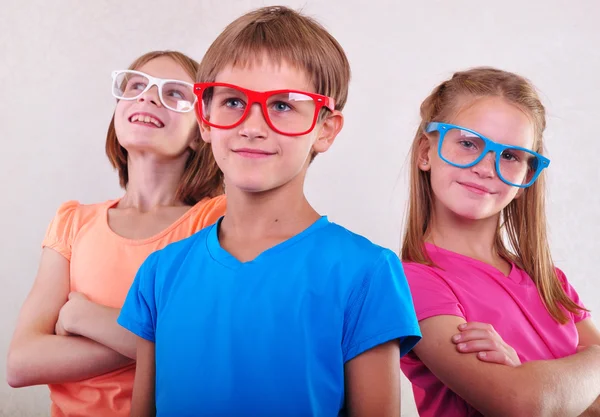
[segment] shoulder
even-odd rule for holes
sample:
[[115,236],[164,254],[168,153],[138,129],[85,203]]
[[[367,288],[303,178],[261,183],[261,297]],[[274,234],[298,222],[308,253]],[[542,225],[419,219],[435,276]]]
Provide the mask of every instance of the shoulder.
[[102,213],[105,213],[109,205],[114,203],[114,199],[103,203],[91,204],[83,204],[76,200],[70,200],[61,204],[56,211],[49,228],[49,233],[58,235],[74,233],[86,223],[95,218]]
[[342,226],[335,223],[330,223],[323,229],[324,235],[319,240],[328,247],[333,250],[346,260],[351,260],[362,263],[375,263],[382,260],[391,260],[399,262],[399,258],[392,250],[376,244],[369,239]]
[[312,257],[314,262],[335,272],[340,281],[346,283],[348,289],[352,291],[381,286],[381,289],[395,287],[400,283],[405,287],[405,275],[398,255],[390,249],[377,244],[365,237],[337,224],[330,223],[324,230],[314,250],[319,255]]
[[408,280],[424,280],[426,279],[444,281],[452,279],[453,274],[435,265],[431,265],[408,261],[403,261],[403,266]]
[[116,200],[108,200],[100,203],[84,204],[77,200],[70,200],[61,204],[56,211],[55,218],[85,218],[99,214],[100,212],[104,212],[112,205],[118,201]]
[[453,288],[457,282],[456,274],[451,271],[446,270],[434,265],[428,265],[415,262],[403,261],[403,267],[407,280],[412,292],[428,292],[434,289],[438,291],[444,290],[445,291],[454,292]]
[[[151,255],[155,258],[153,261],[156,265],[181,265],[184,259],[188,262],[191,255],[195,256],[199,249],[206,249],[206,242],[208,235],[213,227],[217,225],[213,225],[202,229],[188,237],[182,239],[168,244],[163,248],[156,251]],[[175,263],[173,262],[181,259],[181,263]]]
[[48,227],[42,243],[42,247],[48,247],[57,251],[70,260],[72,246],[75,239],[79,232],[85,224],[97,217],[100,212],[100,208],[106,209],[109,202],[97,204],[85,205],[75,200],[70,200],[60,205]]
[[221,195],[216,197],[203,199],[194,205],[190,210],[192,211],[190,219],[195,225],[195,229],[199,230],[205,227],[213,224],[221,217],[225,214],[227,201],[225,195]]

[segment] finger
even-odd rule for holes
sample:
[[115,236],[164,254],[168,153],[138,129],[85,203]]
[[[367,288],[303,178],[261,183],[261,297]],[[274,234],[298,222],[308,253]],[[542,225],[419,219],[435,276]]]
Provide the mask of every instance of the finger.
[[459,343],[456,348],[459,352],[464,353],[472,353],[484,351],[492,351],[505,352],[503,348],[493,341],[488,339],[481,340],[476,340],[465,343]]
[[463,342],[467,342],[472,340],[487,339],[502,341],[502,340],[497,333],[487,330],[479,329],[474,329],[470,330],[466,330],[453,336],[451,340],[455,343]]
[[519,364],[516,364],[511,360],[509,356],[502,352],[494,351],[483,351],[477,353],[478,359],[484,362],[500,364],[501,365],[516,366]]
[[488,323],[480,322],[476,322],[472,321],[474,322],[469,322],[463,323],[458,326],[459,330],[463,331],[466,330],[480,329],[483,330],[494,330],[492,325]]
[[588,346],[579,345],[578,347],[577,345],[576,352],[578,353],[584,351],[587,347]]

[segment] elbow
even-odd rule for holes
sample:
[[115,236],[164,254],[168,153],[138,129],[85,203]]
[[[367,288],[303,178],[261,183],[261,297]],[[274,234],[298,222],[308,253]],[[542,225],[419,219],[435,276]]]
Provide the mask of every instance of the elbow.
[[514,392],[513,399],[508,406],[509,410],[504,415],[512,417],[565,417],[564,411],[557,402],[554,393],[545,389],[543,385],[537,384],[531,382],[523,385],[522,385]]
[[28,386],[32,385],[28,379],[27,375],[27,371],[24,365],[25,361],[20,358],[17,352],[10,351],[7,359],[6,372],[6,378],[8,385],[14,388],[19,388]]
[[25,346],[18,346],[20,347],[11,346],[8,354],[6,366],[6,378],[8,385],[14,388],[18,388],[42,384],[41,383],[39,369],[36,368],[35,357],[31,356]]

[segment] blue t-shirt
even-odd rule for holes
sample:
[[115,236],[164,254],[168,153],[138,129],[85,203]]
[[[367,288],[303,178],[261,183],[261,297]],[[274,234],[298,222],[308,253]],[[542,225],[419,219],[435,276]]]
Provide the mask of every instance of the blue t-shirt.
[[139,336],[155,343],[156,363],[156,404],[158,416],[344,416],[344,363],[369,349],[397,338],[403,356],[417,343],[421,336],[411,297],[402,266],[396,254],[331,222],[324,216],[301,233],[267,250],[251,261],[242,263],[220,247],[217,233],[220,222],[150,255],[141,267],[130,290],[118,320],[121,325]]

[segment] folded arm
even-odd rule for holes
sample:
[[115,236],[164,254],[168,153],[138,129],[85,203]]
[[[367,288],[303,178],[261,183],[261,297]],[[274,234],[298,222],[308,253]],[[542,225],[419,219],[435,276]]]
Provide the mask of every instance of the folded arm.
[[479,361],[475,354],[460,354],[451,340],[457,328],[465,320],[455,316],[436,316],[420,322],[423,338],[414,351],[427,367],[447,386],[486,416],[544,416],[576,417],[585,412],[596,400],[600,394],[600,347],[592,346],[579,353],[562,359],[547,361],[533,361],[514,367]]
[[55,327],[61,307],[67,302],[69,291],[69,261],[53,249],[45,248],[43,251],[37,276],[33,286],[21,310],[14,335],[10,345],[7,363],[7,381],[11,386],[16,387],[83,380],[115,370],[133,362],[130,358],[126,357],[111,349],[85,337],[61,336],[55,334]]

